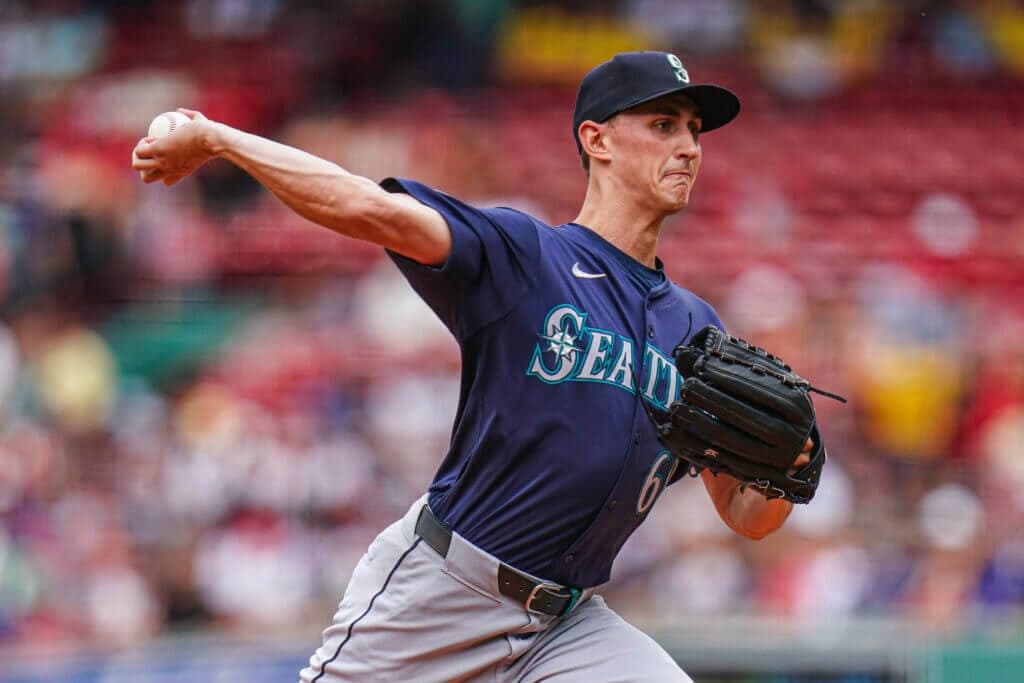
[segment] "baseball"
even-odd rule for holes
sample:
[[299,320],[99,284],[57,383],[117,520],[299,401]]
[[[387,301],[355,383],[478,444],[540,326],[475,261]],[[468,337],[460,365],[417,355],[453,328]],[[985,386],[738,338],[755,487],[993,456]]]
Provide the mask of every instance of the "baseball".
[[191,119],[180,112],[172,111],[163,113],[154,118],[149,126],[148,133],[148,137],[162,137],[189,123]]

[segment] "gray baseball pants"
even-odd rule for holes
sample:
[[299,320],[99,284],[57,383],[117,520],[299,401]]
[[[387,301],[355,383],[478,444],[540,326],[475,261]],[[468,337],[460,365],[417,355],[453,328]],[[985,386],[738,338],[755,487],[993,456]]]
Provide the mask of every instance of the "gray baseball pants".
[[585,591],[577,607],[568,616],[556,617],[527,611],[522,603],[497,591],[499,560],[454,534],[447,555],[443,558],[414,533],[416,521],[426,497],[418,500],[404,517],[379,534],[355,569],[331,626],[324,631],[323,643],[300,673],[302,683],[380,682],[424,683],[465,682],[566,683],[577,681],[611,683],[693,683],[657,642],[623,620],[590,590]]

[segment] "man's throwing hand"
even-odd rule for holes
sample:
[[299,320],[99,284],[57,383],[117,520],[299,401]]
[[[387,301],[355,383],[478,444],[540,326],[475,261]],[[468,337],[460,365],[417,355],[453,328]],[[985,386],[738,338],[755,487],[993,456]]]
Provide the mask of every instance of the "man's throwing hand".
[[176,110],[191,119],[190,125],[185,125],[162,137],[145,137],[138,142],[132,153],[132,167],[139,172],[141,180],[146,183],[161,181],[167,186],[171,186],[192,173],[214,156],[206,144],[209,120],[198,111],[181,108]]

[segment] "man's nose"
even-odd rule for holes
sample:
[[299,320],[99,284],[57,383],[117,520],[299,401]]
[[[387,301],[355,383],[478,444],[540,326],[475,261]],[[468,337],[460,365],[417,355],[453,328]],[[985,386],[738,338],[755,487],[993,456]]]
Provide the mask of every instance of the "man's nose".
[[699,148],[698,144],[693,133],[688,131],[681,135],[677,147],[677,156],[681,158],[693,159],[697,155]]

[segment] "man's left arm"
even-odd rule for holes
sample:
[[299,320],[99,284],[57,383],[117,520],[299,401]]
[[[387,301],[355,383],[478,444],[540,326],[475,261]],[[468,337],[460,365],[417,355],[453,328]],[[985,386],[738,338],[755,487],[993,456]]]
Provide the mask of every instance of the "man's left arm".
[[[731,529],[740,535],[753,540],[759,540],[769,535],[782,526],[792,511],[793,504],[780,498],[768,499],[751,486],[741,491],[741,482],[724,473],[714,474],[706,469],[701,472],[701,477],[720,517]],[[814,444],[809,438],[803,451],[794,463],[793,469],[797,469],[808,463]]]

